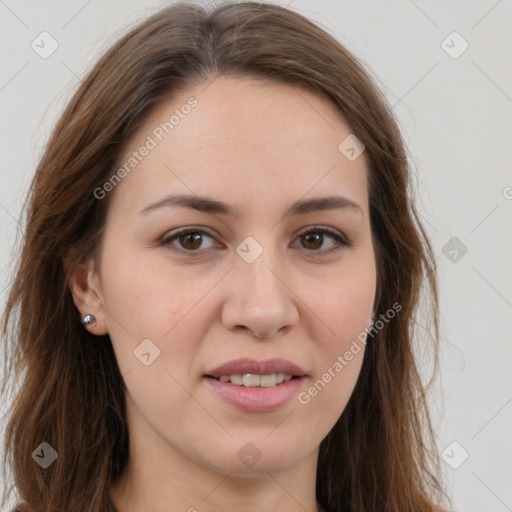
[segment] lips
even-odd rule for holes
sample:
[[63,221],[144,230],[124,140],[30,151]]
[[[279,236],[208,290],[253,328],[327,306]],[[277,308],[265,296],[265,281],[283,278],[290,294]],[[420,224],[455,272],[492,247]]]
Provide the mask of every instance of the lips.
[[251,374],[256,375],[282,374],[289,375],[295,377],[301,377],[306,376],[305,370],[290,361],[282,359],[272,359],[264,361],[258,361],[244,358],[242,359],[233,360],[222,365],[205,373],[205,377],[212,377],[217,379],[222,376],[238,374],[237,375]]
[[278,410],[291,402],[303,388],[306,377],[296,377],[284,383],[270,387],[248,387],[240,386],[227,382],[223,382],[210,377],[204,377],[205,383],[214,394],[226,404],[237,409],[248,413],[269,412]]
[[268,412],[278,409],[291,401],[304,385],[307,375],[304,369],[292,362],[284,359],[272,359],[264,361],[258,361],[250,359],[241,359],[233,360],[206,372],[204,376],[204,380],[211,390],[226,403],[246,412]]

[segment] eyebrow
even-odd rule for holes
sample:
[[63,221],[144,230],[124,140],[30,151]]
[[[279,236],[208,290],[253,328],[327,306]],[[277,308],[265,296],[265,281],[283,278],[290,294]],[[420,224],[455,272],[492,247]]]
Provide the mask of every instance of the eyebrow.
[[[139,214],[144,215],[155,210],[166,207],[181,207],[194,209],[201,212],[218,215],[226,215],[234,217],[239,217],[240,213],[240,209],[205,196],[179,194],[177,195],[169,195],[160,200],[145,207]],[[327,196],[329,197],[316,198],[305,200],[299,200],[291,204],[285,211],[283,216],[286,217],[301,215],[318,211],[322,211],[336,209],[347,209],[364,215],[362,209],[358,204],[347,198],[342,196]]]

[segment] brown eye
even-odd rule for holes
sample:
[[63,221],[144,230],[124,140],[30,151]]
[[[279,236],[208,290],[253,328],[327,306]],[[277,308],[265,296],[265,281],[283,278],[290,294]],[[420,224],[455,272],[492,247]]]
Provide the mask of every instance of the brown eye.
[[[299,235],[298,237],[301,241],[301,246],[309,251],[321,253],[319,255],[326,253],[331,253],[342,249],[351,245],[339,234],[326,228],[313,228]],[[329,238],[334,241],[330,248],[325,248],[320,250],[324,243]]]
[[304,248],[316,250],[320,248],[322,246],[323,242],[323,235],[319,233],[307,233],[309,234],[302,235],[303,241]]
[[[345,248],[351,245],[345,238],[338,233],[325,228],[314,228],[302,233],[298,237],[302,249],[306,249],[307,251],[319,256],[327,255]],[[167,246],[176,251],[195,256],[199,256],[207,249],[213,247],[213,243],[205,247],[205,239],[209,239],[214,240],[213,236],[201,229],[184,228],[172,233],[168,234],[161,239],[159,244]],[[329,239],[333,242],[326,247],[325,246]]]
[[191,253],[195,252],[200,254],[200,249],[207,249],[213,245],[204,248],[205,238],[209,238],[213,240],[213,237],[209,234],[202,230],[186,228],[167,235],[160,240],[160,245],[166,245],[179,251]]
[[180,245],[184,248],[190,250],[194,250],[200,248],[202,241],[202,235],[198,232],[192,232],[184,235],[180,235],[177,239],[180,241]]

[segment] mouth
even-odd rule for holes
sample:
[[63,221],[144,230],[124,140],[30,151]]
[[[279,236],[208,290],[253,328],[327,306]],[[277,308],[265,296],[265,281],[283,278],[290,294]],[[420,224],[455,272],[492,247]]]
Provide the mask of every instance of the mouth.
[[246,412],[269,412],[280,408],[291,401],[301,391],[308,376],[304,370],[292,362],[282,359],[274,359],[263,361],[257,361],[249,359],[240,359],[231,361],[205,373],[203,377],[216,396],[229,405]]
[[[293,376],[284,374],[283,381],[277,384],[277,375],[267,374],[263,375],[247,374],[235,375],[235,382],[239,382],[238,377],[242,380],[241,384],[232,383],[231,379],[233,375],[228,376],[230,381],[223,380],[209,376],[205,376],[205,382],[214,393],[218,397],[225,403],[235,407],[237,409],[246,412],[270,412],[278,409],[290,403],[303,387],[306,377]],[[261,379],[263,379],[263,384],[267,384],[266,386],[262,385]]]
[[221,382],[230,383],[234,385],[242,387],[255,388],[255,387],[268,388],[279,386],[293,379],[299,379],[299,376],[282,373],[263,374],[265,375],[245,373],[247,374],[240,374],[222,375],[218,377],[214,377],[210,375],[206,375],[207,378],[210,378]]
[[253,359],[236,359],[220,365],[215,369],[207,371],[203,377],[213,394],[225,403],[247,412],[266,412],[278,409],[291,401],[300,391],[308,377],[305,371],[299,366],[285,359],[268,359],[264,361],[257,361]]

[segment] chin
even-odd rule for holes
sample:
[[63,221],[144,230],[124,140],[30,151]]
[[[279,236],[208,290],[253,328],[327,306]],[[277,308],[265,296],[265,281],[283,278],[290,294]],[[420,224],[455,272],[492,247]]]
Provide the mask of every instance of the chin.
[[268,476],[268,473],[275,473],[285,471],[300,463],[308,454],[304,449],[304,445],[287,445],[275,443],[265,443],[265,438],[259,441],[235,442],[236,447],[233,448],[221,447],[221,452],[217,454],[212,454],[207,458],[203,458],[204,462],[212,469],[224,474],[229,474],[242,477],[253,476]]

